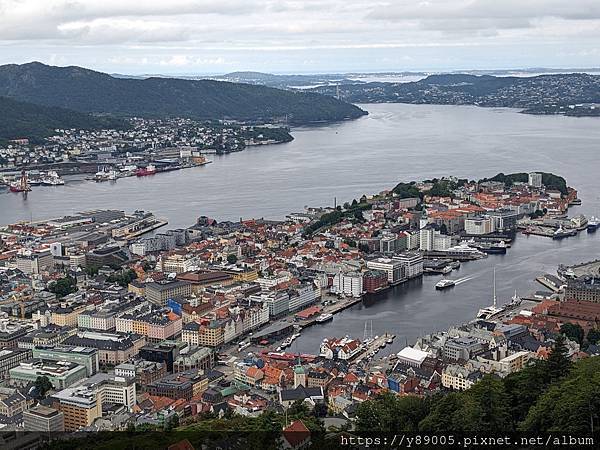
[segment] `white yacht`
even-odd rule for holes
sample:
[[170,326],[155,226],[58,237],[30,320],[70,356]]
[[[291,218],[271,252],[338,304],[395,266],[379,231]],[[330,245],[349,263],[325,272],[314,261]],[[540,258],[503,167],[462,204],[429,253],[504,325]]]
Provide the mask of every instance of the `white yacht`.
[[480,309],[477,314],[477,319],[487,320],[492,318],[500,313],[505,310],[505,307],[500,307],[497,305],[496,284],[496,270],[494,267],[493,286],[493,304],[487,307]]

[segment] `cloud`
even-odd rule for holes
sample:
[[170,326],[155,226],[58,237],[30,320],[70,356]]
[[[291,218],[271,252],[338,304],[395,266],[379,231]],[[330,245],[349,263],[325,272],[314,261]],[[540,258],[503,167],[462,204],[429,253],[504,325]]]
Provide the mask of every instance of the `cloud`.
[[17,59],[34,59],[56,61],[72,64],[89,61],[97,68],[117,66],[119,59],[124,67],[146,67],[153,70],[202,66],[220,67],[230,65],[234,61],[256,61],[266,65],[290,64],[318,66],[341,57],[355,65],[421,64],[425,67],[432,61],[460,61],[463,54],[475,61],[483,55],[489,61],[499,60],[500,51],[509,64],[515,64],[505,56],[512,54],[534,54],[547,46],[548,65],[552,65],[553,46],[559,46],[563,54],[583,58],[586,51],[592,61],[594,54],[587,49],[596,48],[600,38],[600,0],[0,0],[0,61],[11,60],[9,55],[17,55]]

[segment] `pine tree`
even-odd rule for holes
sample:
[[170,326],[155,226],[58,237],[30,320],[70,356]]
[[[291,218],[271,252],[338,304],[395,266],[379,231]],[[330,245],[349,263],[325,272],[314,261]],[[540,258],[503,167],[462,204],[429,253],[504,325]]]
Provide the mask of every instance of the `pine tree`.
[[564,340],[566,340],[564,335],[561,334],[557,336],[553,349],[550,354],[547,361],[547,375],[551,382],[552,381],[562,378],[568,374],[571,366],[571,363],[567,356],[568,354],[568,350]]

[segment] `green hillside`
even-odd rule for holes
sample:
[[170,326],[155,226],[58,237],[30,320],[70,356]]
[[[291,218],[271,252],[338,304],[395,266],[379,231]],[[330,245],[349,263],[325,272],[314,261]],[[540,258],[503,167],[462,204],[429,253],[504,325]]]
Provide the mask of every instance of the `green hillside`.
[[54,133],[55,128],[64,128],[95,129],[112,128],[126,128],[128,125],[126,121],[108,117],[100,117],[61,108],[38,105],[18,101],[4,97],[0,97],[0,140],[7,140],[19,138],[28,138],[32,141],[36,142]]
[[207,80],[192,80],[163,78],[131,79],[115,78],[110,75],[78,67],[55,67],[35,62],[21,65],[0,65],[0,95],[33,103],[65,108],[88,113],[106,113],[124,116],[167,117],[180,116],[202,119],[268,120],[288,117],[289,123],[296,124],[344,120],[359,117],[367,113],[357,107],[331,97],[314,93],[292,92],[263,86]]

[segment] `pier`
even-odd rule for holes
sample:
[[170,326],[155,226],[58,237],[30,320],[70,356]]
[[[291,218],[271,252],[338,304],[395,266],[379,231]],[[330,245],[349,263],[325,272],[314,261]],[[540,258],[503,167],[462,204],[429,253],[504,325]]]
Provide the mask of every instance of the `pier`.
[[357,364],[362,362],[363,360],[372,358],[377,353],[387,345],[391,343],[395,339],[395,335],[386,332],[384,335],[377,337],[368,343],[364,343],[363,349],[353,358]]

